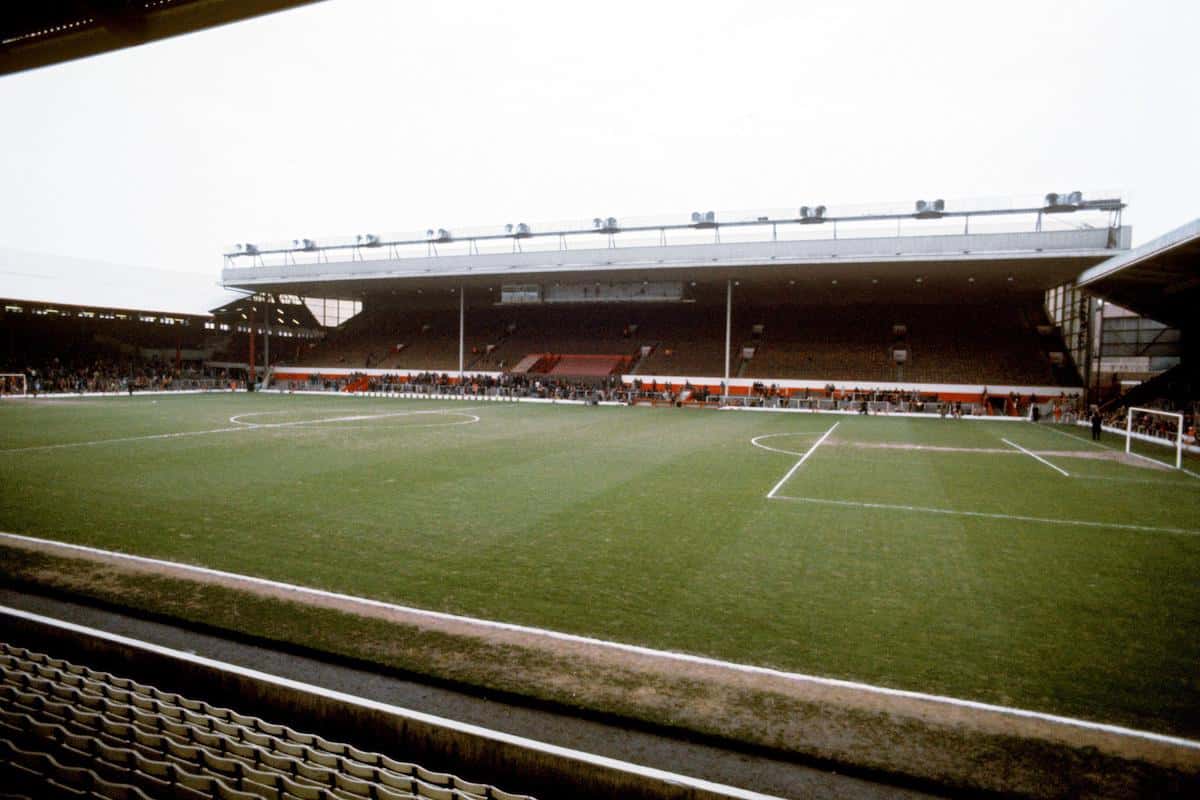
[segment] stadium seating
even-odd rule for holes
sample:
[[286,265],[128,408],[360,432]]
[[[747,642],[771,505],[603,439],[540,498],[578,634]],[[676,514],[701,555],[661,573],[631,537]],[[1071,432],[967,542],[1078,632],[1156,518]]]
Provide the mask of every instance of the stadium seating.
[[[936,384],[1075,385],[1078,379],[1073,365],[1053,366],[1047,352],[1064,350],[1057,331],[1049,334],[1039,298],[1030,296],[989,303],[953,304],[735,305],[730,369],[732,377],[874,383],[895,381]],[[725,357],[725,308],[713,303],[492,306],[467,309],[465,333],[465,368],[474,371],[510,371],[530,354],[628,356],[631,374],[712,377],[723,375]],[[458,309],[412,312],[378,309],[360,314],[301,359],[301,366],[392,367],[440,371],[456,370],[458,365]],[[907,347],[909,359],[898,368],[891,351],[900,342]],[[567,361],[556,374],[590,364]],[[904,324],[905,333],[897,338],[892,328]],[[743,358],[743,348],[753,348],[753,357]]]
[[61,796],[140,800],[163,797],[190,798],[329,800],[424,798],[431,800],[520,800],[525,797],[336,742],[108,674],[0,642],[0,774],[6,779],[5,790],[19,797]]
[[[1037,330],[1036,308],[1026,305],[873,305],[773,308],[759,310],[751,319],[764,327],[761,340],[742,374],[746,377],[875,382],[904,381],[923,383],[1056,385],[1067,376],[1055,376]],[[909,359],[899,368],[892,357],[892,346],[900,342],[908,349]],[[904,325],[905,333],[900,337],[892,332],[895,325]]]

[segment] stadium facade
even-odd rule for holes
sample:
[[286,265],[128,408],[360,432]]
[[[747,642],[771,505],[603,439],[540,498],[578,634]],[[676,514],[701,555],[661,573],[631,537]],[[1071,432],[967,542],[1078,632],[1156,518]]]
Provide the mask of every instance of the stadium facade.
[[[1004,202],[922,200],[910,205],[838,208],[821,206],[736,214],[701,211],[651,219],[596,218],[575,222],[535,225],[520,222],[466,230],[431,228],[421,233],[236,245],[225,255],[224,286],[254,293],[265,304],[282,295],[361,301],[364,314],[299,359],[275,364],[275,377],[418,374],[430,371],[494,375],[512,369],[557,377],[607,377],[625,384],[692,385],[737,396],[767,384],[785,393],[858,388],[936,394],[942,399],[978,400],[987,393],[1081,396],[1092,381],[1092,304],[1076,287],[1080,274],[1130,250],[1132,231],[1120,220],[1125,204],[1117,197],[1072,192]],[[831,367],[817,353],[840,352]],[[610,355],[607,363],[572,357]]]

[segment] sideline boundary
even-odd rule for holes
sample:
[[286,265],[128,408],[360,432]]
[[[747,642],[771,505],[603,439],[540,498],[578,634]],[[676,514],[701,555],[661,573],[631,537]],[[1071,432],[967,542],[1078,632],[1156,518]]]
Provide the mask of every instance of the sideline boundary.
[[424,609],[236,573],[31,536],[0,531],[0,540],[20,541],[190,572],[235,580],[280,589],[294,593],[356,603],[418,616],[596,646],[650,657],[696,664],[794,681],[976,710],[1089,730],[1196,750],[1200,750],[1200,741],[1112,724],[966,699],[875,685],[849,680],[826,677],[728,661],[694,654],[658,649],[547,629]]

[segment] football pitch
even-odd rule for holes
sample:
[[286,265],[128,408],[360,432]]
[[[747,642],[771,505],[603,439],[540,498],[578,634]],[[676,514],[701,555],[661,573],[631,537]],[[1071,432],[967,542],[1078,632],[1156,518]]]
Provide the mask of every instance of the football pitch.
[[1095,445],[1086,429],[1021,422],[309,396],[207,395],[0,402],[0,530],[177,561],[419,607],[787,670],[1037,710],[1195,737],[1200,733],[1200,480],[1194,459],[1180,472],[1124,455],[1111,433]]

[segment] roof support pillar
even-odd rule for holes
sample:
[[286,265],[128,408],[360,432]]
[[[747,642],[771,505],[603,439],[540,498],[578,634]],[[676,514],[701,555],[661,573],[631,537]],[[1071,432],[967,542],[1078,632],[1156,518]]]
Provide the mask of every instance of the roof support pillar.
[[722,393],[722,405],[727,404],[729,392],[730,368],[731,328],[732,304],[732,294],[733,282],[731,278],[727,282],[726,322],[725,331],[725,346],[724,377]]
[[262,388],[266,390],[269,379],[270,332],[272,305],[272,294],[265,295],[264,323],[263,336],[264,342],[263,355],[264,359],[263,378],[263,384]]
[[459,287],[460,303],[459,334],[459,383],[462,384],[464,375],[464,353],[465,331],[465,290],[461,282]]

